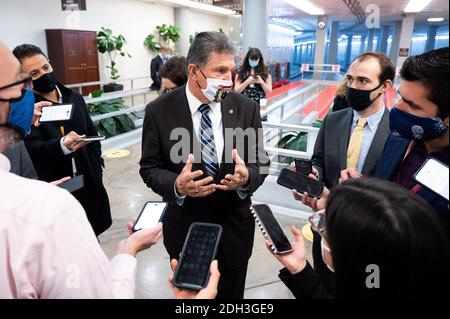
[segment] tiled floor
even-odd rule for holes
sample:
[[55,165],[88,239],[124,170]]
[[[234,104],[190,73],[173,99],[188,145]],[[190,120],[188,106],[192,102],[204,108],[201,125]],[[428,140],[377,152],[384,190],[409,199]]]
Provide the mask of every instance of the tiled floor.
[[[132,217],[137,215],[145,202],[151,200],[160,200],[159,196],[154,193],[143,183],[139,174],[140,144],[129,148],[131,153],[129,157],[121,159],[106,159],[106,168],[104,176],[104,182],[108,192],[112,208],[113,224],[109,230],[100,236],[100,242],[106,254],[110,257],[114,255],[117,243],[127,236],[126,224]],[[278,278],[278,270],[282,268],[278,261],[266,250],[261,232],[257,229],[255,233],[255,241],[252,258],[250,260],[247,277],[245,298],[250,299],[280,298],[285,299],[294,297]],[[158,244],[138,255],[138,268],[136,282],[136,298],[164,299],[173,297],[167,278],[170,274],[169,259],[161,240]],[[288,235],[292,238],[290,231],[290,225],[294,224],[300,227],[307,221],[284,216],[278,215],[276,216]],[[310,260],[311,243],[306,241]]]

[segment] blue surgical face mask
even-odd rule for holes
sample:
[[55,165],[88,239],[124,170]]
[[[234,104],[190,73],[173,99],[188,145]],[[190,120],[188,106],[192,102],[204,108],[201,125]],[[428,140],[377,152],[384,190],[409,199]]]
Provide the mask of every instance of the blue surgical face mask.
[[251,68],[256,68],[259,64],[259,60],[254,60],[256,61],[252,60],[249,60],[249,64]]
[[443,120],[437,117],[427,118],[419,117],[403,111],[395,107],[390,111],[390,126],[391,132],[395,135],[406,139],[423,141],[432,140],[441,137],[448,131],[448,127],[444,124]]
[[32,118],[33,120],[35,99],[33,91],[28,89],[23,89],[22,98],[13,100],[10,103],[10,109],[9,116],[7,124],[15,128],[20,130],[24,137],[30,134]]

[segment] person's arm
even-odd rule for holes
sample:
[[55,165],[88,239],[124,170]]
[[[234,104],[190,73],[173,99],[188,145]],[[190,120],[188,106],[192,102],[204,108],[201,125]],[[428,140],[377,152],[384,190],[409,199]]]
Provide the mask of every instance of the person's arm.
[[246,81],[242,82],[240,81],[239,76],[240,75],[236,75],[235,86],[235,92],[239,94],[241,94],[247,87],[255,82],[253,76],[249,76]]
[[32,127],[30,134],[24,140],[24,142],[28,152],[33,159],[33,160],[38,159],[41,161],[43,160],[54,163],[59,163],[65,159],[65,155],[61,147],[61,137],[56,137],[51,139],[47,139],[43,131],[43,125],[37,127]]
[[160,144],[158,125],[150,106],[147,106],[143,125],[142,146],[142,156],[140,162],[140,174],[145,184],[155,192],[163,197],[167,201],[176,203],[178,198],[175,193],[174,187],[178,174],[167,169],[167,168],[162,155],[162,150]]
[[264,91],[266,95],[267,95],[272,92],[272,78],[270,74],[269,74],[266,80],[264,82],[261,77],[258,82],[255,82],[259,84],[260,84]]
[[329,299],[332,297],[323,285],[318,276],[310,265],[311,264],[307,263],[306,267],[300,272],[296,274],[292,274],[285,268],[280,270],[279,277],[282,281],[294,295],[296,299]]
[[[161,235],[162,229],[161,224],[157,228],[136,233],[120,243],[117,255],[109,261],[100,246],[81,206],[70,194],[61,189],[54,188],[46,194],[52,195],[52,201],[45,201],[49,204],[43,203],[40,209],[57,210],[56,219],[40,232],[41,240],[38,250],[33,246],[34,252],[29,258],[34,260],[30,263],[30,271],[37,271],[38,275],[33,285],[37,290],[38,297],[46,299],[81,298],[134,298],[136,266],[137,262],[135,257],[138,251],[147,248],[156,242]],[[147,236],[145,243],[135,236]]]
[[325,129],[327,121],[328,116],[327,115],[324,119],[319,131],[314,148],[314,151],[311,160],[313,167],[317,170],[318,176],[317,176],[319,180],[323,180],[323,174],[325,163]]

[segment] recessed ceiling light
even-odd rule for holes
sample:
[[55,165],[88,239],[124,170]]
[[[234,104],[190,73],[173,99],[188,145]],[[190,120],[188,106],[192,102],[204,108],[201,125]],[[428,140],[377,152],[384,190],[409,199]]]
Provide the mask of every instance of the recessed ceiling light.
[[324,15],[325,12],[317,6],[306,0],[300,1],[302,0],[284,0],[284,2],[294,7],[307,13],[311,15]]
[[444,21],[444,18],[436,17],[438,18],[428,18],[427,21],[430,22],[440,22]]
[[432,0],[409,0],[408,4],[407,5],[404,10],[404,12],[409,13],[417,12],[421,12]]

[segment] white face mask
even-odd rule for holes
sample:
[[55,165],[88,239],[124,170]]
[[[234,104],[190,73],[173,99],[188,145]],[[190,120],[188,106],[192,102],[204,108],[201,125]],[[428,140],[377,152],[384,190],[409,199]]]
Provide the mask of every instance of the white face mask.
[[231,90],[233,85],[232,81],[216,79],[207,78],[204,74],[199,68],[200,71],[207,81],[207,85],[206,89],[202,89],[197,81],[197,84],[200,88],[207,99],[212,102],[219,103],[226,97]]
[[322,258],[325,264],[330,271],[334,273],[335,272],[334,268],[327,264],[325,257],[325,252],[323,251],[327,251],[328,253],[332,253],[331,252],[330,248],[325,245],[324,246],[323,239],[321,239],[321,250]]

